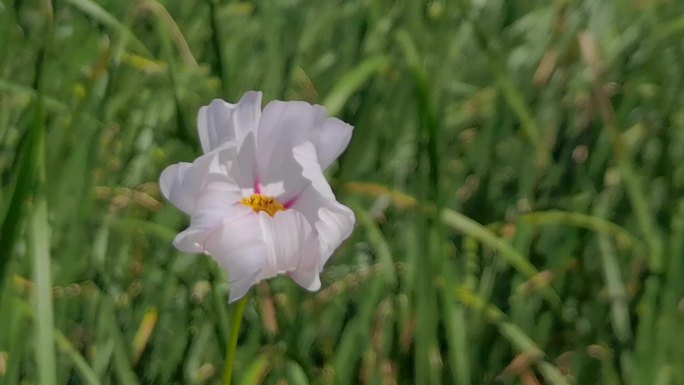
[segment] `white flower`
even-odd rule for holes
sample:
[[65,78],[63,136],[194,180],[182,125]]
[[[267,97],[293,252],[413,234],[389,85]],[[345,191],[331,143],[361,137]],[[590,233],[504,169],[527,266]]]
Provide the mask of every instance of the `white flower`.
[[258,281],[284,273],[308,290],[319,290],[320,284],[319,273],[336,248],[351,234],[355,219],[351,210],[338,202],[322,172],[344,151],[349,142],[353,127],[339,120],[327,117],[324,107],[301,102],[272,101],[261,111],[261,93],[248,91],[236,105],[217,100],[199,110],[198,129],[204,154],[191,163],[179,163],[168,167],[161,174],[160,187],[164,196],[192,218],[190,226],[176,237],[174,244],[178,249],[187,252],[203,252],[212,256],[227,273],[230,287],[230,302],[240,298]]

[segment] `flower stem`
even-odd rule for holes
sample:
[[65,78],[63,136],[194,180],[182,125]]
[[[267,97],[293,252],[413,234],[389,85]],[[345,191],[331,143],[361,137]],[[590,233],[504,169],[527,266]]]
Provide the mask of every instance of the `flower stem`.
[[221,385],[230,385],[232,380],[233,365],[235,359],[235,355],[240,327],[244,310],[248,301],[248,295],[246,295],[237,302],[233,310],[231,322],[231,328],[226,350],[226,357],[223,370]]

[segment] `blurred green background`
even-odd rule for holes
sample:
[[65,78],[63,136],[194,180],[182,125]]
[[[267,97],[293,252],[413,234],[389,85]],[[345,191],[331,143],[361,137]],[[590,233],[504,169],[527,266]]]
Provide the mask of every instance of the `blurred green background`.
[[195,124],[197,109],[217,96],[235,102],[246,90],[263,90],[265,99],[305,100],[325,105],[330,113],[356,126],[350,147],[328,174],[339,199],[357,212],[357,229],[324,269],[322,290],[311,295],[284,277],[255,286],[246,311],[235,366],[235,384],[581,384],[684,384],[684,2],[673,0],[504,1],[464,0],[401,1],[341,0],[186,1],[0,0],[0,384],[218,384],[231,320],[224,277],[209,257],[179,254],[171,245],[172,237],[187,224],[188,218],[161,198],[156,183],[161,170],[171,163],[191,160],[200,153]]

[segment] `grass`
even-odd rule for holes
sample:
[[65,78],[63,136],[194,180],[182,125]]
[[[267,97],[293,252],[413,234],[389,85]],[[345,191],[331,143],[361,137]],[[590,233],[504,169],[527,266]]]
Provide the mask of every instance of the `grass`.
[[207,257],[181,254],[169,244],[188,219],[161,198],[156,184],[160,171],[169,164],[193,159],[200,152],[195,129],[196,110],[216,96],[233,101],[249,89],[263,90],[265,99],[296,99],[325,104],[332,113],[357,127],[349,148],[328,174],[339,199],[357,212],[357,229],[325,268],[319,293],[309,294],[284,277],[257,285],[246,307],[233,370],[234,384],[640,384],[677,385],[684,380],[684,79],[680,58],[684,55],[684,4],[676,1],[364,1],[226,1],[0,0],[0,377],[0,384],[216,384],[220,381],[233,308],[227,306],[227,287],[222,272]]

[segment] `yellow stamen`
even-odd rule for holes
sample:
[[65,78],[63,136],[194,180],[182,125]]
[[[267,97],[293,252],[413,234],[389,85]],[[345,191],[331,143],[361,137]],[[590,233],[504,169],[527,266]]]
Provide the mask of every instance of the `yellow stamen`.
[[277,200],[273,197],[263,195],[259,194],[254,194],[250,196],[242,199],[241,198],[240,203],[246,206],[252,208],[256,212],[264,211],[272,217],[276,212],[280,211],[285,210],[285,207]]

